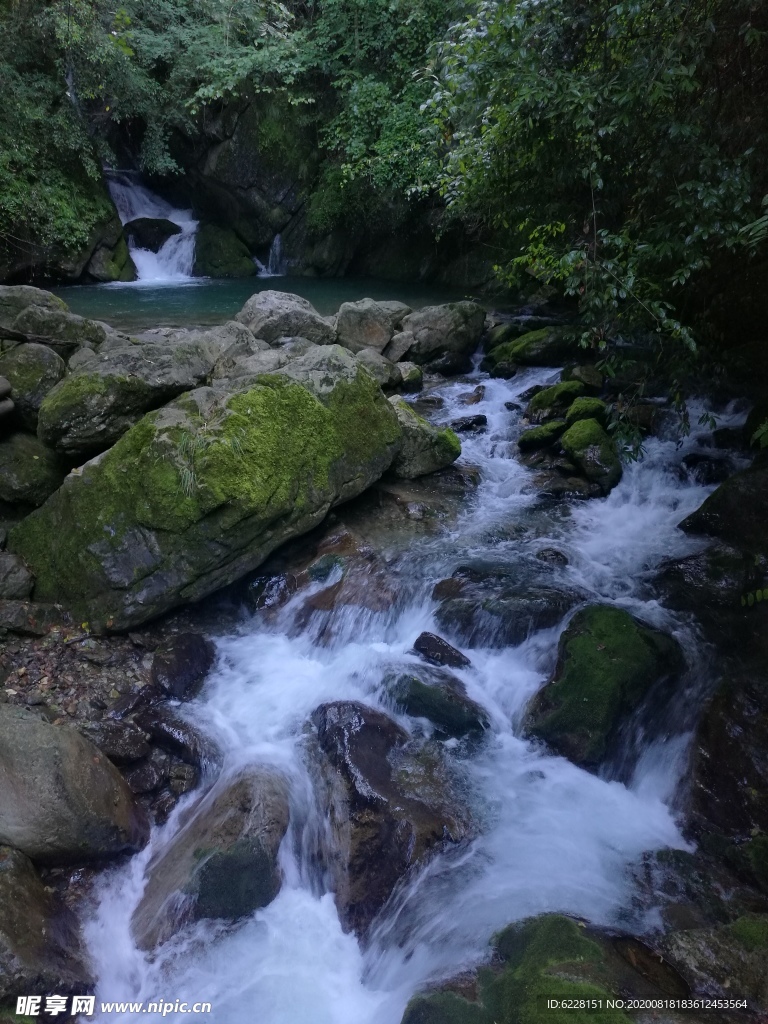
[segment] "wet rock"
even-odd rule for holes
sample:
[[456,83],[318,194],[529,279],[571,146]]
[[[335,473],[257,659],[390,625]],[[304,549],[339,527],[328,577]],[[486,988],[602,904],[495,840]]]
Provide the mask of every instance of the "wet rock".
[[543,548],[536,553],[536,558],[547,564],[558,567],[562,567],[569,564],[569,559],[564,553],[554,548]]
[[614,442],[595,419],[585,419],[575,423],[562,435],[560,442],[564,451],[576,464],[589,481],[598,484],[604,494],[608,494],[620,481],[623,470]]
[[14,846],[36,861],[55,864],[105,857],[140,848],[148,838],[148,825],[143,813],[137,808],[124,781],[104,755],[74,729],[52,725],[34,713],[7,705],[0,705],[0,842]]
[[463,394],[459,398],[460,404],[470,406],[478,404],[484,400],[486,393],[486,387],[483,385],[479,385],[471,391]]
[[524,431],[518,439],[518,446],[522,452],[528,452],[547,447],[551,445],[560,438],[567,428],[567,424],[562,420],[552,420],[539,426]]
[[197,695],[214,662],[215,656],[215,648],[213,643],[199,634],[183,633],[173,637],[167,645],[156,653],[153,659],[151,671],[151,681],[172,697],[179,700],[187,700]]
[[318,738],[318,769],[328,791],[329,816],[334,839],[331,868],[339,914],[345,928],[361,936],[390,896],[399,880],[429,855],[467,837],[470,831],[450,784],[443,759],[437,751],[413,752],[407,748],[408,734],[383,713],[355,702],[339,702],[320,706],[312,715]]
[[487,425],[487,416],[479,414],[470,416],[462,417],[452,421],[449,425],[454,432],[461,433],[473,433],[480,432],[486,429]]
[[635,403],[625,410],[625,416],[628,422],[643,434],[647,435],[656,433],[658,429],[660,420],[660,411],[658,407],[649,403]]
[[94,982],[87,964],[74,915],[58,903],[44,886],[28,858],[19,851],[8,846],[0,846],[0,1005],[9,1004],[15,1008],[15,1000],[19,994],[82,993],[93,989]]
[[377,301],[367,298],[354,302],[345,302],[339,308],[336,324],[338,343],[356,353],[369,347],[379,353],[383,353],[404,318],[412,312],[411,308],[397,301]]
[[732,475],[733,468],[729,458],[717,458],[699,453],[692,453],[683,457],[682,466],[684,477],[688,477],[705,486],[722,483]]
[[706,499],[702,506],[679,525],[687,533],[709,535],[754,555],[765,554],[768,550],[768,526],[764,512],[768,501],[768,464],[759,460],[752,467],[729,478]]
[[115,721],[106,719],[99,721],[78,723],[78,730],[112,762],[117,765],[130,764],[150,755],[149,735],[131,721]]
[[166,699],[167,694],[156,685],[146,684],[137,690],[118,698],[108,711],[109,719],[121,720],[132,714],[155,706]]
[[136,247],[157,253],[168,239],[182,232],[181,227],[172,221],[162,218],[140,217],[126,223],[123,229],[127,242]]
[[137,713],[134,720],[136,725],[150,736],[151,741],[188,764],[204,767],[218,762],[218,754],[214,745],[193,726],[179,715],[164,707],[154,707]]
[[32,591],[34,579],[21,558],[5,551],[0,551],[0,599],[13,599],[24,600],[29,598]]
[[258,270],[248,247],[233,229],[214,224],[203,224],[198,230],[195,240],[195,256],[193,270],[195,276],[211,277],[222,279],[235,279],[256,277]]
[[426,718],[434,725],[439,735],[450,737],[479,736],[490,726],[487,714],[482,707],[468,697],[463,683],[448,673],[429,673],[422,669],[417,673],[405,673],[389,677],[383,684],[399,711],[416,718]]
[[461,455],[461,445],[457,437],[449,428],[437,428],[416,414],[412,407],[400,397],[394,395],[389,401],[394,409],[402,432],[402,440],[400,448],[391,466],[391,473],[400,478],[411,479],[442,469],[452,464]]
[[142,795],[156,791],[170,779],[171,760],[168,754],[159,750],[153,750],[148,757],[144,759],[138,764],[123,771],[123,776],[133,794]]
[[31,508],[39,507],[60,487],[67,474],[67,468],[54,453],[31,435],[18,432],[0,441],[0,491],[3,501]]
[[20,421],[27,430],[36,431],[40,406],[48,392],[65,376],[66,365],[61,357],[48,346],[37,344],[21,344],[0,356],[0,376],[7,378],[11,386],[11,395]]
[[461,668],[469,667],[472,661],[442,638],[429,632],[423,632],[414,643],[414,650],[426,661],[434,665]]
[[578,380],[559,383],[541,390],[531,399],[525,412],[526,417],[532,424],[541,424],[551,420],[561,420],[574,402],[583,392],[583,386]]
[[603,496],[603,491],[600,486],[578,477],[564,475],[558,472],[544,472],[536,475],[532,482],[534,487],[542,497],[556,499],[586,499]]
[[638,706],[653,686],[678,675],[683,668],[683,657],[678,645],[670,636],[649,628],[621,609],[605,605],[593,605],[577,613],[560,639],[557,665],[552,680],[531,700],[526,715],[527,733],[544,741],[556,752],[585,768],[594,769],[605,759],[611,742],[621,724]]
[[147,866],[147,882],[142,899],[133,916],[132,930],[139,948],[150,949],[172,937],[187,922],[208,919],[238,920],[269,904],[278,893],[281,881],[277,857],[279,846],[288,828],[289,812],[287,785],[278,774],[266,768],[249,770],[237,777],[220,779],[210,790],[185,809],[179,830],[170,842],[156,853]]
[[481,306],[472,302],[465,301],[438,306],[425,307],[403,318],[402,331],[411,333],[415,340],[407,351],[409,359],[431,372],[446,374],[467,372],[471,367],[471,357],[478,347],[484,324],[485,313]]
[[202,387],[148,415],[100,458],[90,461],[43,507],[12,530],[8,548],[23,556],[36,576],[36,598],[61,602],[98,628],[128,629],[180,604],[193,602],[254,570],[278,545],[315,527],[333,506],[358,495],[390,468],[403,435],[394,409],[371,377],[344,348],[318,347],[277,373],[233,395]]
[[329,322],[319,314],[309,302],[297,295],[271,290],[266,290],[255,294],[248,300],[236,319],[250,328],[255,336],[269,342],[285,336],[300,336],[319,345],[329,345],[335,342],[336,332]]

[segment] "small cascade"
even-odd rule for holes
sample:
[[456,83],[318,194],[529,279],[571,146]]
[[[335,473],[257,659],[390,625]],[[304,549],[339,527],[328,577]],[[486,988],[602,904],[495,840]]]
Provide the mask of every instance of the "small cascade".
[[282,247],[282,238],[280,233],[277,233],[272,241],[266,267],[262,262],[257,259],[254,260],[258,268],[258,277],[267,278],[283,276],[287,273],[288,264],[283,256]]
[[111,172],[107,179],[109,190],[121,221],[123,225],[142,219],[169,221],[182,230],[167,238],[157,251],[139,247],[131,237],[128,241],[129,250],[137,271],[137,284],[151,284],[180,283],[192,280],[195,252],[195,238],[198,226],[191,210],[177,209],[147,188],[134,172]]

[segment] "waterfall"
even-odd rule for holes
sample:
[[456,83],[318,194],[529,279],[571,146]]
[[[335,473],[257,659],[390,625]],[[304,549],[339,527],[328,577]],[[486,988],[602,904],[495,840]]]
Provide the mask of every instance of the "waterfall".
[[260,260],[254,259],[259,271],[258,276],[264,278],[283,276],[287,273],[288,262],[284,259],[282,252],[282,241],[281,234],[277,233],[273,239],[270,248],[267,265],[265,266]]
[[171,221],[181,229],[180,233],[173,235],[166,240],[157,252],[138,247],[129,239],[129,250],[137,271],[137,284],[150,284],[179,283],[192,280],[195,252],[195,236],[199,225],[191,210],[177,209],[154,193],[142,183],[137,175],[131,172],[112,172],[107,175],[108,188],[123,226],[139,218]]

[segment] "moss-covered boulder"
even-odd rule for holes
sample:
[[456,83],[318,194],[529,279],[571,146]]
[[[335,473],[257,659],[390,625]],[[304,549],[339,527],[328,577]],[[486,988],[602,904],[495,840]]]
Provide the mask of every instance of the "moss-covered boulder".
[[586,394],[592,396],[598,395],[602,390],[604,383],[604,375],[597,367],[591,364],[568,365],[562,372],[561,377],[562,380],[577,380],[584,384]]
[[87,268],[88,276],[100,282],[130,282],[137,278],[136,268],[130,253],[127,242],[121,231],[119,237],[111,244],[103,244],[98,247],[91,258]]
[[425,307],[406,316],[402,322],[402,331],[413,335],[414,340],[407,352],[409,359],[429,371],[445,374],[467,372],[471,367],[471,358],[480,343],[486,312],[476,302],[464,301],[437,306]]
[[416,718],[425,718],[433,724],[438,734],[449,737],[479,736],[489,727],[489,719],[483,708],[468,697],[464,685],[458,679],[447,672],[435,669],[419,669],[418,673],[408,672],[390,676],[384,682],[385,689],[399,711]]
[[524,431],[518,440],[518,446],[522,452],[528,452],[548,447],[560,438],[567,428],[567,423],[563,420],[554,419],[539,426]]
[[194,275],[217,278],[243,278],[256,276],[258,269],[245,243],[230,229],[208,224],[200,227],[195,240],[195,257],[193,269]]
[[31,343],[23,343],[11,349],[0,356],[0,376],[7,378],[11,385],[11,396],[21,423],[29,430],[36,431],[39,408],[46,395],[65,375],[66,365],[61,357],[48,346]]
[[765,513],[768,502],[768,461],[760,458],[752,467],[732,476],[717,488],[696,511],[679,525],[688,533],[712,536],[755,555],[768,553],[768,524]]
[[566,425],[571,426],[579,420],[594,419],[603,427],[607,426],[608,410],[605,402],[595,397],[582,396],[575,399],[569,407],[565,416]]
[[581,349],[573,329],[554,327],[548,327],[526,333],[517,339],[505,342],[494,347],[486,356],[484,367],[492,374],[500,364],[531,366],[548,366],[557,367],[577,356]]
[[[545,1020],[557,1024],[575,1021],[584,1024],[599,1018],[609,1024],[626,1024],[634,1018],[618,1008],[606,1006],[608,999],[687,997],[691,992],[685,980],[652,949],[630,936],[610,935],[563,916],[551,914],[512,925],[494,937],[491,966],[480,968],[473,978],[462,977],[455,985],[446,985],[439,991],[415,997],[407,1008],[401,1024],[530,1024]],[[573,1000],[599,1001],[583,1008],[573,1007]],[[567,1009],[548,1001],[569,1000]]]
[[531,399],[524,413],[531,423],[540,424],[553,419],[562,419],[565,413],[579,396],[583,394],[584,387],[578,380],[559,383],[541,390]]
[[589,418],[575,422],[560,438],[561,447],[589,481],[599,485],[604,494],[608,494],[620,481],[623,473],[622,465],[614,442],[596,419]]
[[277,545],[316,526],[334,505],[358,495],[388,469],[399,447],[402,433],[396,413],[372,378],[347,351],[336,346],[314,349],[278,374],[264,376],[236,393],[209,388],[195,390],[142,419],[105,454],[69,476],[57,495],[11,531],[9,547],[24,557],[37,577],[34,599],[59,601],[98,624],[124,628],[147,620],[171,608],[202,597],[255,569]]
[[32,508],[39,507],[60,487],[67,473],[67,466],[63,464],[58,456],[31,434],[17,432],[0,441],[0,500],[16,505]]
[[444,468],[452,464],[461,455],[461,444],[455,433],[447,427],[437,428],[419,416],[407,402],[398,396],[393,396],[390,401],[402,430],[402,441],[400,449],[391,467],[391,472],[396,476],[406,479],[412,479]]
[[10,338],[49,345],[65,353],[70,352],[84,345],[95,347],[99,346],[107,339],[107,329],[101,324],[49,304],[43,305],[29,305],[21,310],[6,333]]
[[0,334],[12,337],[13,326],[20,313],[28,307],[33,306],[57,312],[68,312],[68,307],[64,301],[50,292],[32,286],[22,285],[5,285],[0,287]]
[[544,741],[555,751],[581,766],[593,769],[604,760],[619,727],[638,706],[652,687],[663,680],[675,677],[682,670],[683,658],[679,645],[670,636],[645,626],[627,612],[614,606],[594,605],[575,614],[560,640],[557,665],[552,680],[532,699],[526,714],[527,733]]
[[281,877],[277,857],[280,844],[288,828],[289,816],[288,787],[284,779],[271,770],[249,770],[236,778],[225,778],[185,809],[182,824],[172,840],[157,852],[147,865],[147,881],[142,898],[132,918],[132,930],[140,949],[150,949],[176,934],[184,923],[203,919],[238,920],[269,904],[279,892]]

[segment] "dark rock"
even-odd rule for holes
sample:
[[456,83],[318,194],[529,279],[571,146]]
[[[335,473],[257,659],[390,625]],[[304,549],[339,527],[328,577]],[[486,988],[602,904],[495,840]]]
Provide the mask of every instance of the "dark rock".
[[526,333],[515,340],[508,341],[498,345],[488,352],[482,367],[495,375],[501,365],[546,366],[558,367],[583,352],[574,331],[558,327],[549,327]]
[[483,385],[478,385],[473,391],[462,394],[459,398],[459,402],[466,406],[470,406],[478,404],[484,400],[486,392],[486,387]]
[[195,238],[195,258],[193,272],[196,276],[203,276],[217,278],[244,278],[256,276],[258,269],[247,246],[233,230],[215,225],[207,224],[200,227]]
[[487,426],[487,416],[480,414],[464,417],[451,421],[450,428],[456,432],[476,432],[484,430]]
[[120,720],[134,713],[153,707],[166,699],[166,694],[158,687],[150,684],[146,684],[134,692],[125,695],[117,699],[107,712],[110,718]]
[[731,463],[727,458],[716,458],[699,453],[692,453],[683,457],[682,464],[685,475],[705,486],[722,483],[732,474],[733,470]]
[[153,683],[161,688],[170,696],[179,700],[187,700],[197,695],[215,660],[215,648],[213,643],[199,634],[186,633],[174,636],[166,646],[155,654],[152,664],[151,677]]
[[471,666],[471,660],[439,636],[428,632],[423,632],[414,643],[414,650],[426,661],[434,665],[461,668]]
[[533,485],[540,495],[547,498],[558,499],[587,499],[603,496],[603,489],[596,483],[592,483],[579,477],[571,476],[565,476],[558,472],[544,472],[536,475],[533,479]]
[[139,795],[154,792],[170,779],[170,758],[168,754],[158,750],[153,750],[149,756],[140,763],[123,771],[123,775],[132,793]]
[[405,673],[387,678],[384,684],[397,709],[412,717],[428,719],[436,728],[438,733],[450,737],[479,736],[489,727],[489,719],[483,708],[468,697],[463,683],[448,673],[429,673],[422,670],[417,674]]
[[[8,379],[12,388],[11,395],[21,423],[27,430],[36,431],[37,427],[39,409],[46,395],[65,375],[66,365],[61,357],[48,346],[37,344],[21,344],[0,356],[0,375]],[[0,398],[4,397],[0,392]]]
[[518,439],[518,446],[522,452],[527,452],[548,447],[560,438],[567,428],[566,422],[559,420],[552,420],[539,426],[524,431]]
[[196,766],[207,766],[217,762],[218,756],[215,746],[203,736],[194,727],[168,708],[161,707],[141,711],[135,717],[134,721],[139,728],[148,734],[153,742],[186,763]]
[[148,756],[151,750],[148,740],[148,734],[130,721],[117,722],[107,719],[99,721],[78,723],[78,728],[81,733],[114,763],[118,765],[129,764]]
[[62,627],[67,621],[66,616],[62,615],[61,609],[55,605],[9,599],[0,601],[0,629],[4,629],[27,636],[44,636],[53,629]]
[[760,461],[750,468],[736,474],[727,480],[704,502],[702,506],[680,524],[681,529],[689,533],[710,535],[756,555],[768,553],[768,522],[765,515],[765,509],[768,505],[768,465]]
[[135,247],[157,253],[169,238],[181,233],[181,227],[170,220],[158,218],[140,217],[124,224],[124,233],[127,241]]
[[18,432],[0,441],[0,493],[3,501],[31,508],[39,507],[60,487],[67,474],[67,468],[53,452],[32,435]]
[[23,600],[28,599],[31,594],[34,580],[32,575],[27,568],[22,559],[8,552],[2,551],[0,555],[0,599]]

